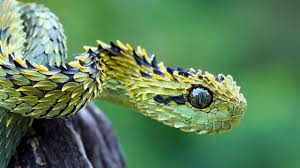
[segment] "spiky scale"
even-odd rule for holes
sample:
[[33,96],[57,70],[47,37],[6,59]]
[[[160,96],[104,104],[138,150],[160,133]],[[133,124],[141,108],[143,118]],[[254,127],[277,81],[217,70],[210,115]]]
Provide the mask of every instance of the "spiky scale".
[[[60,102],[56,104],[52,109],[52,110],[57,111],[58,109],[59,112],[63,110],[63,108],[64,110],[67,105],[67,103],[65,102]],[[49,114],[51,114],[50,112]]]
[[8,98],[8,94],[3,92],[0,92],[0,99],[2,99],[3,100]]
[[14,105],[10,103],[7,103],[3,101],[4,102],[0,102],[0,107],[6,109],[4,110],[8,110],[11,111],[14,107]]
[[[39,64],[44,64],[48,63],[51,65],[58,65],[56,66],[64,65],[64,59],[66,56],[66,42],[65,37],[62,26],[58,21],[57,17],[52,13],[47,8],[42,5],[38,5],[31,3],[32,4],[27,4],[23,6],[21,11],[22,15],[22,18],[25,22],[25,31],[28,36],[28,46],[26,46],[26,50],[25,58]],[[45,53],[45,55],[40,53]]]
[[38,99],[39,104],[40,103],[46,103],[50,105],[54,105],[52,104],[56,103],[57,100],[55,98],[51,97],[44,97],[40,99]]
[[39,100],[37,96],[25,96],[18,98],[25,103],[26,103],[33,106],[37,104]]
[[64,95],[65,93],[63,91],[59,90],[51,90],[53,91],[49,91],[49,92],[45,94],[46,99],[47,97],[56,99]]
[[36,118],[41,118],[41,116],[45,115],[47,110],[48,109],[43,108],[45,109],[41,108],[38,108],[40,109],[35,109],[29,112],[29,113],[23,116],[27,117]]
[[73,77],[76,82],[83,82],[89,79],[89,75],[86,73],[81,72],[77,72]]
[[48,78],[50,80],[56,83],[66,83],[69,79],[69,77],[65,75],[60,73],[57,73],[53,75]]
[[58,85],[54,82],[52,82],[48,80],[43,80],[38,82],[34,85],[32,86],[35,88],[37,88],[41,90],[52,90],[56,88],[57,86]]
[[18,98],[20,97],[11,97],[3,101],[11,104],[15,104],[16,105],[22,103],[22,101]]
[[30,85],[31,81],[22,75],[13,75],[12,78],[14,78],[10,81],[14,82],[12,83],[19,86]]
[[93,80],[89,78],[87,79],[83,82],[83,86],[84,90],[86,90],[93,84],[94,80]]
[[61,109],[57,108],[53,109],[55,108],[53,108],[51,113],[49,113],[42,117],[45,118],[53,118],[60,115],[61,113]]
[[1,66],[0,69],[0,75],[1,77],[6,76],[7,73],[6,72]]
[[21,92],[26,95],[31,96],[38,96],[38,97],[42,95],[42,93],[39,89],[35,88],[32,86],[23,86],[19,88],[15,91]]
[[73,111],[74,113],[75,105],[73,105],[69,104],[67,108],[65,108],[63,112],[60,114],[63,116],[65,116],[72,113]]
[[12,110],[12,112],[20,114],[25,114],[31,111],[33,107],[30,105],[26,103],[23,103],[17,106],[17,107]]
[[14,84],[10,81],[12,80],[9,80],[4,77],[0,77],[0,85],[2,85],[4,87],[9,88],[13,87]]
[[25,76],[27,79],[34,81],[38,81],[45,80],[47,78],[46,75],[44,75],[36,71],[32,70],[24,70],[20,72],[22,73],[21,74]]
[[14,67],[10,67],[10,68],[14,68],[12,69],[6,70],[6,73],[10,75],[13,75],[20,74],[20,71],[16,70]]
[[71,96],[70,92],[69,94],[66,94],[60,97],[57,101],[58,103],[61,102],[65,102],[65,103],[70,101],[71,97]]
[[83,94],[85,91],[83,88],[79,88],[75,90],[74,90],[72,94],[71,93],[71,97],[72,99]]
[[80,84],[76,82],[69,82],[67,83],[62,87],[62,91],[73,91],[79,87],[80,87]]
[[1,90],[0,88],[0,92],[1,92],[5,93],[9,95],[9,97],[20,97],[21,95],[22,94],[15,89],[13,88],[2,88]]
[[81,99],[83,99],[79,96],[75,97],[74,97],[70,100],[69,105],[70,106],[76,105],[80,100]]

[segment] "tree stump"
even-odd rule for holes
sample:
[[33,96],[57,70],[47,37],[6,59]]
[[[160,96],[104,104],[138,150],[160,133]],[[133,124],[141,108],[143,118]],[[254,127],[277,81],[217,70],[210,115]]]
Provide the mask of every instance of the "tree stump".
[[104,168],[121,168],[125,167],[125,164],[123,156],[120,150],[118,142],[110,123],[103,114],[96,106],[90,104],[75,115],[66,118],[50,120],[43,119],[39,120],[35,120],[31,128],[23,138],[20,145],[19,145],[15,154],[12,158],[9,165],[10,168],[26,168],[30,167],[37,168]]

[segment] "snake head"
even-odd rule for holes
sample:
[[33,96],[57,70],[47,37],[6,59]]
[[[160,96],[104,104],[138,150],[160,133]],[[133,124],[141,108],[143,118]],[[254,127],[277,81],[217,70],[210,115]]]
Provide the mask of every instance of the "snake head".
[[[175,121],[174,126],[179,128],[184,131],[194,131],[200,134],[214,134],[227,131],[236,126],[243,116],[247,106],[246,100],[240,92],[240,88],[233,79],[231,75],[224,76],[223,74],[213,75],[208,72],[202,72],[201,70],[195,71],[191,69],[184,71],[178,69],[173,71],[173,77],[177,79],[181,75],[183,86],[180,97],[184,98],[184,104],[182,105],[175,100],[175,104],[169,106],[177,113],[180,113],[183,120],[179,122]],[[169,96],[169,98],[174,100],[174,96],[173,98]]]
[[165,68],[162,63],[158,65],[160,73],[152,71],[147,74],[142,74],[142,77],[132,77],[133,82],[131,89],[131,98],[136,100],[136,107],[138,111],[142,111],[145,115],[150,117],[172,127],[178,128],[183,131],[190,132],[195,132],[199,134],[214,134],[227,131],[235,127],[243,116],[247,106],[246,100],[240,92],[240,88],[229,74],[227,77],[222,74],[217,75],[213,75],[208,72],[193,69],[183,70],[179,68]]
[[106,68],[106,78],[104,81],[104,90],[100,98],[125,106],[132,108],[142,113],[147,116],[172,127],[178,128],[183,131],[190,132],[195,132],[199,134],[213,134],[226,131],[232,129],[240,120],[243,116],[247,105],[246,100],[240,92],[240,88],[229,74],[227,77],[221,74],[215,75],[200,70],[175,68],[165,67],[162,62],[157,63],[155,56],[146,52],[146,50],[138,46],[135,50],[128,44],[124,45],[119,40],[116,44],[112,43],[109,45],[99,42],[99,47],[101,52],[103,63]]

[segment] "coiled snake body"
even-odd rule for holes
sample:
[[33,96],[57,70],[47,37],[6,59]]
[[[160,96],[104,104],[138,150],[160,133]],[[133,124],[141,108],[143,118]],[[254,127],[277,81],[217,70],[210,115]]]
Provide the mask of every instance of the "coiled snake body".
[[141,46],[134,49],[128,44],[124,44],[119,41],[108,44],[97,40],[97,47],[84,47],[85,52],[77,55],[73,61],[65,64],[66,48],[65,36],[61,25],[56,16],[43,6],[30,3],[21,3],[14,0],[0,0],[0,147],[0,167],[6,167],[10,158],[23,135],[30,126],[33,120],[43,118],[51,119],[74,114],[94,98],[98,98],[131,108],[166,125],[188,132],[195,132],[201,134],[213,134],[230,130],[242,117],[246,109],[247,103],[240,91],[240,87],[236,85],[231,76],[213,75],[208,72],[190,68],[186,69],[165,67],[163,63],[156,62],[156,57],[148,53]]

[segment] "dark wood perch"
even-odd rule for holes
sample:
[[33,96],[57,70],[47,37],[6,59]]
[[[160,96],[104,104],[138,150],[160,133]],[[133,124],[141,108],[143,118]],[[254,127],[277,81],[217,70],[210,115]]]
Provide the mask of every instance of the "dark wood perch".
[[23,138],[21,144],[18,146],[17,151],[11,160],[9,166],[11,168],[26,168],[30,167],[39,168],[89,168],[122,168],[126,166],[116,137],[110,123],[99,109],[93,105],[90,104],[75,115],[64,119],[46,120],[37,120],[34,122],[32,127]]

